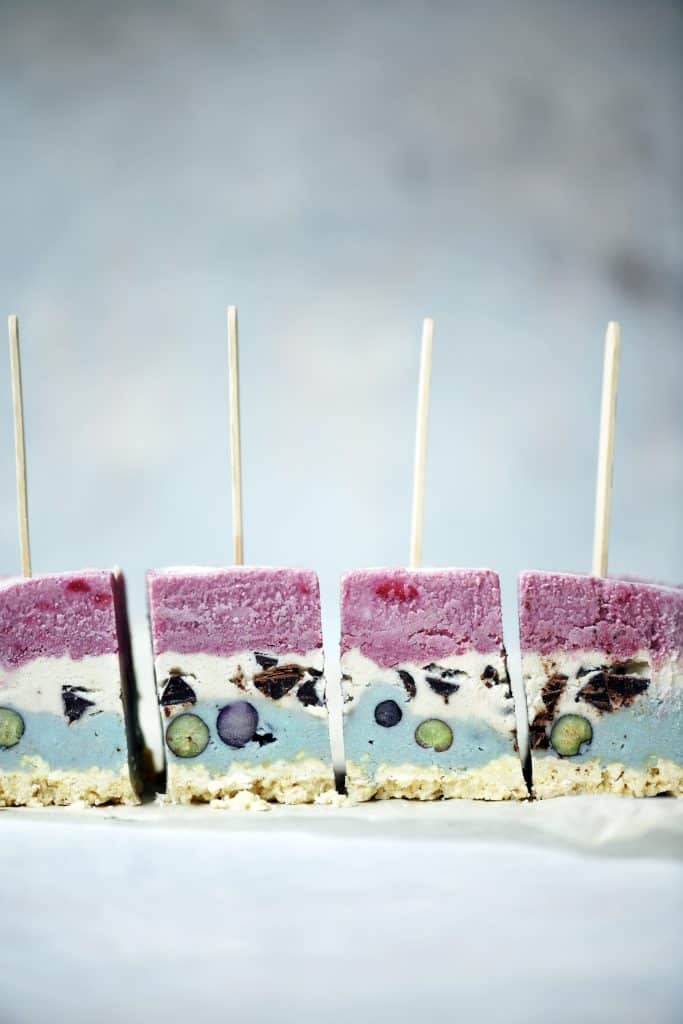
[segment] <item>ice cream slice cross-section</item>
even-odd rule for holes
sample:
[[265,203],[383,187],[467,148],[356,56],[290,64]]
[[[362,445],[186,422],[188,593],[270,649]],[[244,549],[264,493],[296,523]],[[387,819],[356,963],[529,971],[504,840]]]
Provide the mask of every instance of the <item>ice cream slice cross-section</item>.
[[522,666],[529,712],[534,795],[545,797],[582,792],[609,792],[642,797],[667,792],[683,794],[683,590],[635,581],[547,572],[524,572],[519,579],[519,607]]
[[318,579],[313,571],[235,566],[226,569],[178,568],[148,573],[148,592],[158,696],[166,747],[168,798],[175,802],[228,801],[241,793],[251,793],[263,799],[283,803],[310,803],[335,789],[329,739]]
[[517,749],[515,718],[503,640],[499,579],[493,571],[456,569],[372,569],[351,571],[343,577],[341,593],[341,657],[347,790],[355,800],[396,797],[426,800],[449,796],[491,799],[525,798],[527,794]]
[[65,804],[81,801],[91,804],[137,802],[141,786],[140,762],[142,747],[137,720],[137,697],[133,675],[123,576],[118,572],[88,570],[74,573],[0,580],[0,805]]

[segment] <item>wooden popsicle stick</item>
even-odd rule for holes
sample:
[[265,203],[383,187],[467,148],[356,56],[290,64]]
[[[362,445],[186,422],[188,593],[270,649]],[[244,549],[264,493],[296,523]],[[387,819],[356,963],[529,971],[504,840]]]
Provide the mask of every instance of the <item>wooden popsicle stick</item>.
[[596,494],[594,537],[592,570],[593,576],[607,576],[610,519],[613,476],[616,412],[621,335],[620,325],[613,321],[608,324],[606,335],[603,376]]
[[14,427],[17,507],[21,569],[22,575],[27,578],[31,576],[31,566],[26,462],[23,399],[18,317],[11,314],[8,319],[10,362]]
[[241,465],[240,404],[239,377],[238,330],[237,310],[235,306],[229,306],[227,310],[228,335],[229,378],[231,469],[232,489],[232,522],[233,560],[236,565],[242,565],[244,560],[243,545],[242,484]]
[[415,451],[411,534],[410,545],[410,568],[417,568],[421,564],[423,527],[425,478],[428,425],[434,322],[430,317],[423,320],[419,380]]

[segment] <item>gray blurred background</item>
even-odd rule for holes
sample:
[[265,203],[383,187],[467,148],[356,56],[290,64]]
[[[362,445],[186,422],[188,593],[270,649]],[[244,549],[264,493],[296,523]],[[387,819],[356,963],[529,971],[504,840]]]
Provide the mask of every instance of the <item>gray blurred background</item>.
[[[252,563],[313,566],[322,574],[327,648],[336,647],[338,576],[351,566],[405,563],[407,556],[420,321],[431,314],[436,328],[424,543],[425,564],[495,567],[503,576],[508,645],[515,647],[515,575],[523,566],[586,571],[590,564],[603,337],[609,318],[624,324],[610,570],[683,582],[683,413],[681,128],[682,4],[669,2],[304,2],[5,2],[0,3],[0,115],[2,147],[0,308],[21,316],[34,571],[120,563],[128,573],[134,617],[145,618],[143,572],[148,566],[229,561],[230,527],[225,306],[235,302],[240,314],[246,559]],[[0,361],[0,572],[17,570],[12,427],[7,359]]]

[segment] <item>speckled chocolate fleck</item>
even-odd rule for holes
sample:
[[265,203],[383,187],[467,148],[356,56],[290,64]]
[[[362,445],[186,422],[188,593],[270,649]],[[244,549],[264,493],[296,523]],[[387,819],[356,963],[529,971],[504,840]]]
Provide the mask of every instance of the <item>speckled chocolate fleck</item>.
[[262,734],[256,733],[252,739],[259,744],[259,747],[262,747],[271,743],[276,742],[276,737],[271,733],[264,733]]

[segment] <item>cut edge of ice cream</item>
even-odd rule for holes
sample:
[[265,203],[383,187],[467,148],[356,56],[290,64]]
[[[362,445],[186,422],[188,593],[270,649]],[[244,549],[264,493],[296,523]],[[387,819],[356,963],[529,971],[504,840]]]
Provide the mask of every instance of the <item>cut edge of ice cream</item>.
[[[89,568],[77,572],[42,574],[28,578],[13,576],[0,580],[0,705],[10,704],[23,718],[38,712],[50,735],[49,708],[57,699],[51,691],[57,686],[61,691],[62,715],[55,715],[55,725],[63,731],[62,717],[66,715],[70,725],[103,700],[114,720],[120,718],[125,737],[122,764],[118,769],[104,767],[95,755],[92,764],[77,767],[69,765],[71,733],[67,732],[61,743],[64,764],[50,763],[38,752],[11,748],[0,749],[0,802],[5,805],[87,803],[138,803],[145,783],[145,750],[138,718],[138,692],[133,668],[124,576],[119,568],[103,570]],[[88,679],[92,671],[105,690],[95,695],[84,686],[70,686],[69,681]],[[38,673],[40,694],[31,680],[32,665]],[[90,742],[79,733],[80,746],[87,751]],[[2,755],[9,749],[13,757]]]
[[[209,567],[190,566],[151,571],[146,575],[157,688],[164,730],[182,713],[195,715],[207,730],[196,756],[179,757],[166,736],[167,798],[174,802],[206,801],[227,803],[246,791],[261,799],[284,803],[315,802],[335,787],[326,702],[319,585],[317,575],[313,570],[270,567]],[[227,713],[238,704],[248,705],[259,728],[240,745],[223,729]],[[180,701],[182,688],[194,703],[180,703],[168,697],[169,678],[177,673],[185,685],[177,687]],[[276,723],[270,736],[265,723]]]
[[[530,571],[520,574],[519,591],[522,668],[528,707],[534,795],[548,797],[580,792],[609,792],[626,795],[645,796],[668,792],[683,794],[683,591],[680,587],[640,580],[561,573]],[[587,728],[574,744],[553,737],[560,722],[585,721]]]
[[[422,800],[456,797],[483,799],[523,799],[529,796],[516,744],[515,717],[504,646],[499,576],[491,569],[434,568],[353,569],[341,578],[341,652],[347,787],[351,799],[362,800],[398,797]],[[377,730],[368,711],[378,700],[382,704],[396,703],[395,729]],[[377,726],[387,724],[375,714]]]

